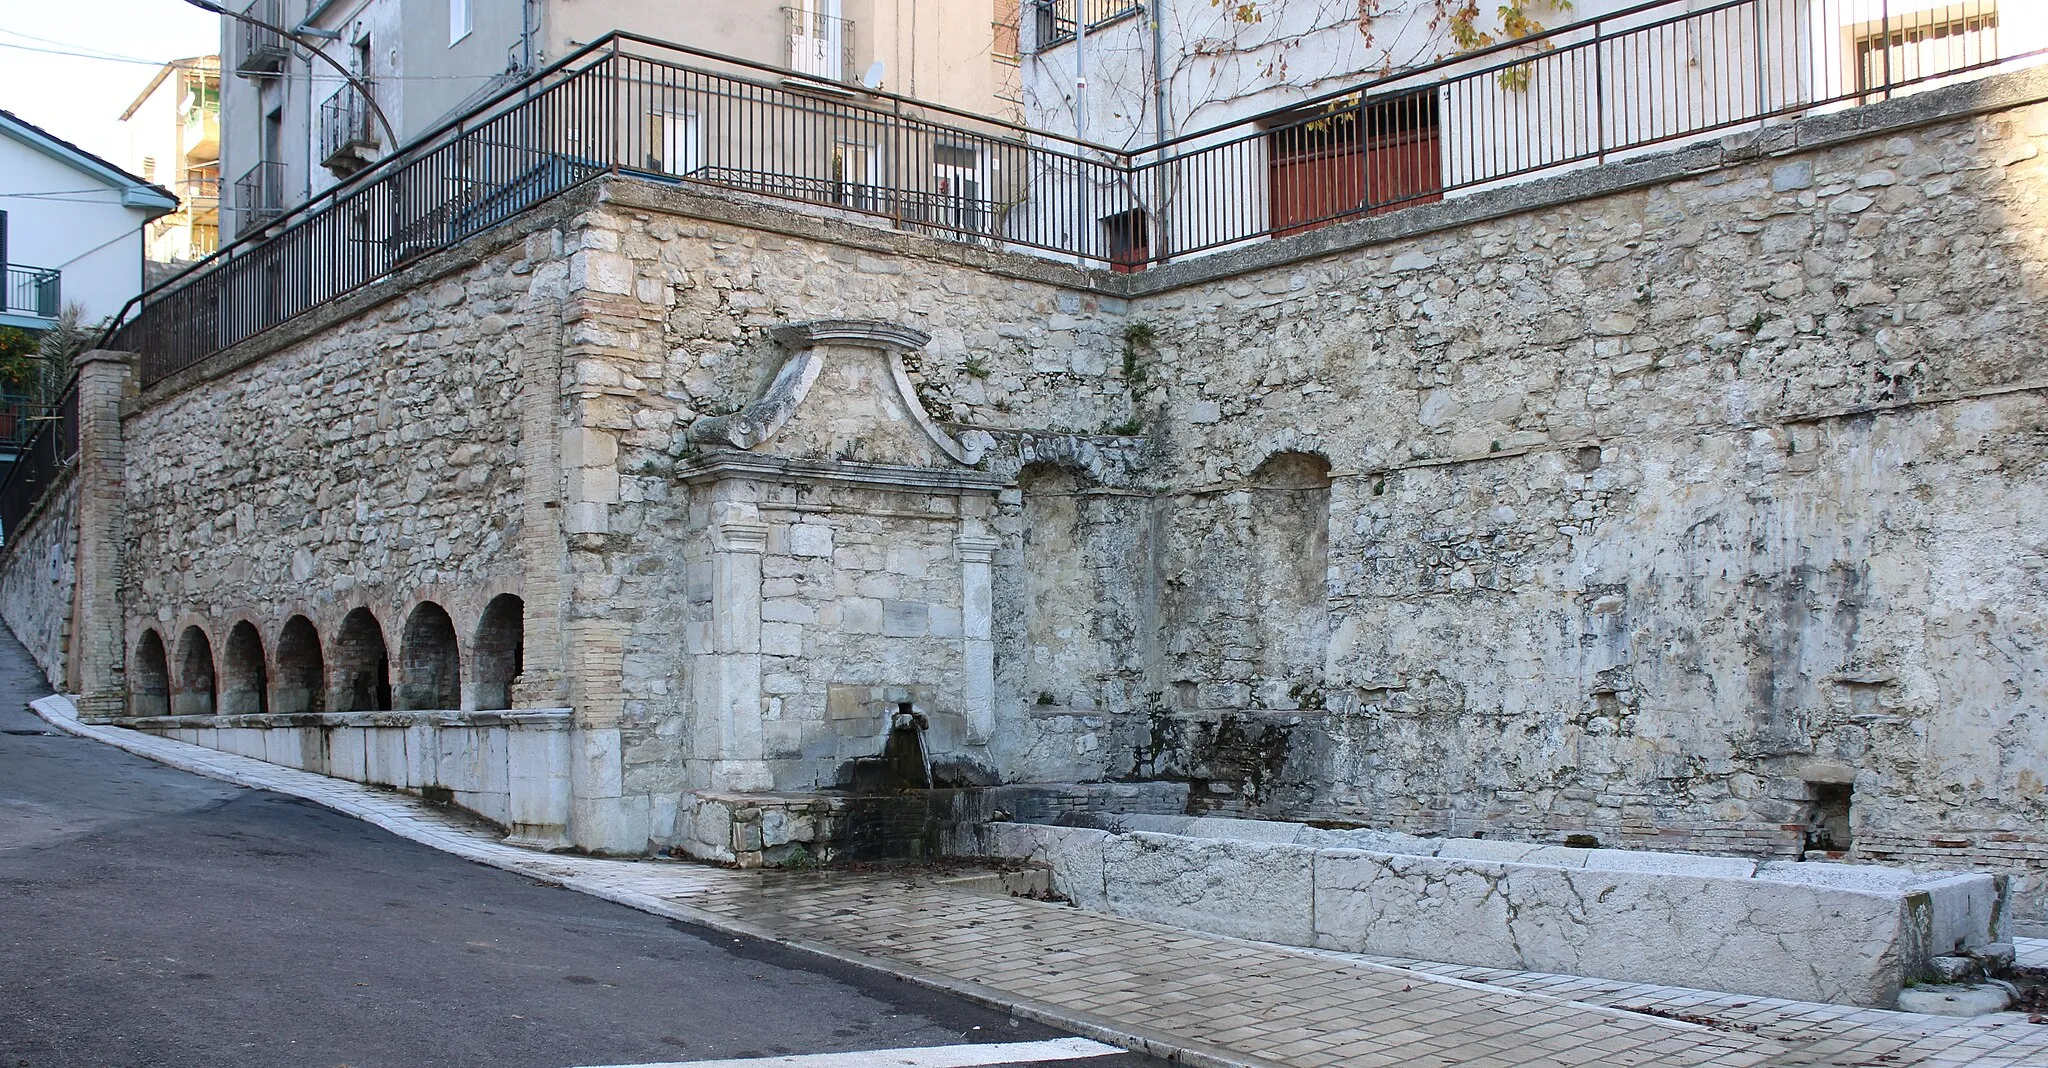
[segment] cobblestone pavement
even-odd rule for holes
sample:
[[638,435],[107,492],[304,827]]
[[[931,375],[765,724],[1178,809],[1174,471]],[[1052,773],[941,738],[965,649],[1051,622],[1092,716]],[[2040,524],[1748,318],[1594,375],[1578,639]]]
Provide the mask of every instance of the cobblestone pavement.
[[536,853],[504,845],[493,831],[405,795],[116,728],[79,725],[66,698],[49,698],[36,708],[59,727],[201,774],[306,798],[451,853],[659,914],[777,940],[876,967],[1094,1037],[1197,1065],[1377,1068],[1615,1065],[1700,1066],[2048,1066],[2048,1030],[2012,1013],[1966,1021],[1581,979],[1332,954],[1216,937],[1052,904],[994,896],[925,872],[740,872],[693,864],[607,860]]

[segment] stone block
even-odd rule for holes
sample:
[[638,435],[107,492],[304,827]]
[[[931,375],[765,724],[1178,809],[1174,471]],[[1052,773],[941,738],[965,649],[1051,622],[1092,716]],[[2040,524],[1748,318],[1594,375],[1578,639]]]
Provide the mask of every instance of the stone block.
[[1503,865],[1351,850],[1320,850],[1314,855],[1315,925],[1312,944],[1322,948],[1424,959],[1459,958],[1462,963],[1488,962],[1487,967],[1518,967],[1515,935],[1510,925],[1510,906],[1503,889],[1507,871]]
[[302,735],[294,728],[273,728],[262,731],[264,748],[262,759],[274,764],[295,768],[305,768],[306,762],[302,746]]
[[1301,847],[1157,835],[1141,832],[1113,837],[1103,847],[1106,903],[1110,911],[1140,919],[1238,937],[1306,946],[1313,938],[1313,851]]
[[1592,870],[1705,875],[1748,880],[1755,873],[1757,861],[1747,858],[1727,857],[1631,850],[1598,849],[1590,851],[1584,866]]
[[917,637],[927,635],[930,629],[930,609],[927,603],[889,600],[882,602],[883,615],[882,634],[888,637]]
[[788,551],[791,556],[811,558],[832,557],[834,550],[833,528],[822,524],[806,523],[795,523],[788,528]]
[[328,729],[327,742],[330,775],[351,781],[368,782],[367,762],[368,742],[365,727],[334,727]]
[[401,788],[414,785],[409,778],[406,751],[406,729],[398,727],[367,727],[366,768],[367,782]]

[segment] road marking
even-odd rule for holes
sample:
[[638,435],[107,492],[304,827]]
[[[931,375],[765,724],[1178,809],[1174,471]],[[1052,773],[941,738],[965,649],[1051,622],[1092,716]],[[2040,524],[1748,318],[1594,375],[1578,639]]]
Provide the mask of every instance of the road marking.
[[974,1068],[978,1066],[1038,1063],[1092,1058],[1128,1052],[1120,1048],[1081,1038],[1015,1043],[916,1047],[870,1051],[685,1062],[662,1062],[632,1065],[588,1066],[584,1068]]

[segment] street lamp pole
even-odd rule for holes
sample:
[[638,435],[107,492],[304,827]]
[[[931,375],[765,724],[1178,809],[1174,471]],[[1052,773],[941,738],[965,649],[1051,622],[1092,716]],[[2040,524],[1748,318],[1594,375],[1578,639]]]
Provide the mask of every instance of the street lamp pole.
[[231,11],[210,0],[184,0],[189,4],[211,13],[246,23],[277,34],[300,45],[335,69],[352,87],[356,88],[384,130],[389,145],[394,152],[400,144],[394,127],[376,100],[369,85],[339,62],[329,56],[310,40],[294,31],[260,20],[248,14]]

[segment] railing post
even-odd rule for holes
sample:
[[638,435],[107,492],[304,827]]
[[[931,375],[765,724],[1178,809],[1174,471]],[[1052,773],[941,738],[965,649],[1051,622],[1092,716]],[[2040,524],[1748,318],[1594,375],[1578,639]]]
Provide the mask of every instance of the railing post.
[[1891,99],[1893,78],[1891,58],[1891,35],[1889,17],[1889,0],[1881,0],[1880,9],[1880,21],[1878,39],[1883,59],[1884,99]]
[[1594,95],[1596,108],[1594,136],[1596,147],[1597,162],[1604,164],[1606,147],[1605,126],[1604,62],[1602,51],[1603,39],[1602,24],[1596,21],[1593,27],[1593,45],[1592,50],[1595,81]]
[[92,350],[75,358],[78,422],[76,579],[73,595],[71,640],[65,682],[79,697],[78,708],[82,717],[106,718],[124,715],[127,701],[120,581],[123,530],[125,526],[125,458],[120,416],[121,403],[135,388],[138,358],[134,353]]

